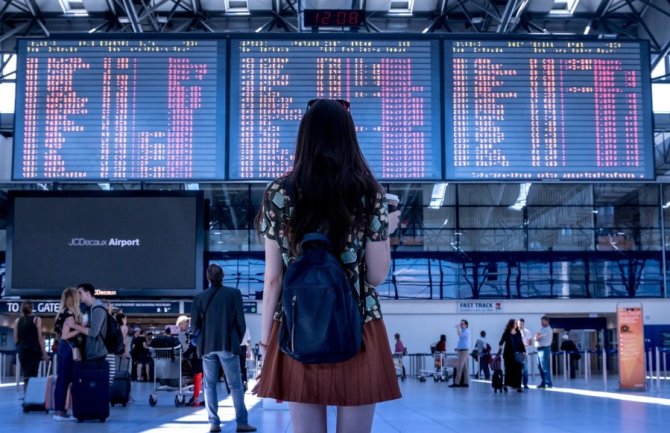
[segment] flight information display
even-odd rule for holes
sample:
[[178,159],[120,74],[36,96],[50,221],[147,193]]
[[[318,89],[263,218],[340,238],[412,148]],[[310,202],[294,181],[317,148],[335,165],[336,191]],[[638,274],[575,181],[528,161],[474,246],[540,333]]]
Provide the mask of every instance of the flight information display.
[[14,180],[56,180],[79,181],[102,180],[159,180],[223,179],[225,175],[225,98],[226,42],[212,39],[145,39],[133,38],[100,39],[82,38],[65,40],[53,39],[27,39],[19,41],[19,55],[13,173]]
[[445,40],[446,118],[446,179],[451,180],[645,180],[654,178],[654,167],[651,116],[649,58],[647,45],[639,41],[590,40],[582,41],[548,40],[492,40]]
[[274,178],[283,175],[292,168],[298,126],[309,100],[317,98],[344,99],[351,102],[350,111],[357,128],[358,141],[373,172],[379,179],[416,180],[442,178],[439,45],[437,40],[416,40],[360,39],[243,39],[231,41],[231,83],[229,173],[231,179],[245,180]]

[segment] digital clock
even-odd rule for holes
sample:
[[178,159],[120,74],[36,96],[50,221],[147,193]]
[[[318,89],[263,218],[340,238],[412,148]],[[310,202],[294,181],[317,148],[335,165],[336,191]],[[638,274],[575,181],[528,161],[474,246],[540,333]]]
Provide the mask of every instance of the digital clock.
[[364,21],[365,11],[363,10],[351,9],[312,9],[303,11],[304,27],[360,27]]

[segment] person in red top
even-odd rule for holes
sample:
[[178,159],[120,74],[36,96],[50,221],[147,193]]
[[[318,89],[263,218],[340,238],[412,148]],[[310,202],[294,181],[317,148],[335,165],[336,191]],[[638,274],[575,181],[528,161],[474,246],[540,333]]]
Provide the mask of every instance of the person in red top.
[[437,343],[435,347],[436,352],[446,352],[446,344],[447,338],[446,340],[446,335],[442,334],[441,336],[440,334],[440,339]]
[[406,354],[406,349],[403,342],[401,341],[399,332],[394,335],[396,341],[395,342],[394,353],[397,354]]

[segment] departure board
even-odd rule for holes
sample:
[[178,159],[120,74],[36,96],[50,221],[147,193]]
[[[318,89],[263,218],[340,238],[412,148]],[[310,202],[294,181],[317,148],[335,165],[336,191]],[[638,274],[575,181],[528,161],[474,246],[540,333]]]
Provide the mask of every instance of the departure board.
[[223,179],[225,175],[225,85],[225,43],[212,39],[155,39],[125,38],[36,39],[19,40],[19,57],[13,175],[14,180],[55,180],[78,181],[103,180],[159,180]]
[[379,179],[416,180],[441,179],[441,135],[439,42],[435,40],[345,39],[281,39],[243,39],[231,41],[231,83],[229,173],[231,179],[270,179],[284,174],[292,168],[298,126],[309,100],[317,98],[345,99],[351,102],[350,112],[356,125],[358,141],[373,172]]
[[653,146],[651,116],[649,57],[647,44],[637,41],[591,40],[574,41],[557,40],[449,40],[445,41],[446,118],[446,180],[642,180],[654,178]]

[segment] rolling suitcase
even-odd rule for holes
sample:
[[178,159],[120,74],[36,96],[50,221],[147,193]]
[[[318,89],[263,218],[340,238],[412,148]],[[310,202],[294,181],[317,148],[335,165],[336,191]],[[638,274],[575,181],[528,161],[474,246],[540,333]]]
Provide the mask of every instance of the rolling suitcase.
[[130,396],[131,385],[129,367],[129,358],[125,363],[123,358],[119,364],[119,368],[115,373],[113,382],[110,391],[110,403],[112,407],[116,404],[120,404],[124,407],[126,406],[129,400]]
[[493,373],[492,380],[492,386],[494,390],[494,393],[497,393],[499,391],[503,392],[504,384],[504,380],[503,371],[500,369],[495,369]]
[[492,367],[493,371],[492,379],[491,383],[495,394],[499,391],[501,392],[505,389],[504,384],[504,377],[503,372],[501,368],[501,356],[498,354],[491,359],[490,366]]
[[25,413],[32,411],[43,411],[47,413],[49,412],[49,404],[47,400],[48,381],[48,377],[31,377],[26,388],[26,389],[22,406]]
[[72,408],[73,416],[80,422],[87,420],[99,420],[103,423],[109,415],[109,395],[110,391],[109,382],[109,365],[106,361],[100,362],[81,361],[74,363],[74,368],[72,390]]
[[[53,400],[53,387],[55,383],[55,376],[42,376],[29,378],[26,388],[22,406],[24,414],[31,411],[43,411],[48,413]],[[48,374],[50,366],[50,362],[46,368],[46,374]],[[41,371],[42,367],[38,370]]]

